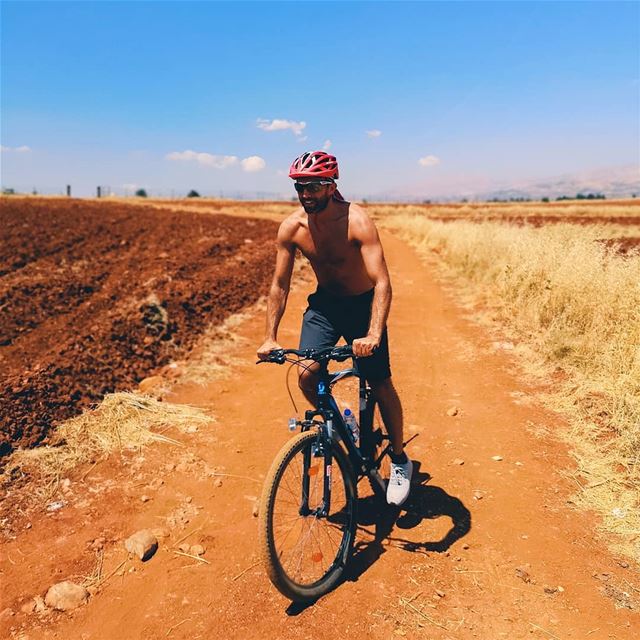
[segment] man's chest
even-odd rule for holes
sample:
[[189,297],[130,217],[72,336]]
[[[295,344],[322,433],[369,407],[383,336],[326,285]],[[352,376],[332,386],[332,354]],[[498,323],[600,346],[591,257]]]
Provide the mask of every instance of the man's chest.
[[312,234],[307,229],[296,238],[296,244],[303,254],[312,262],[316,264],[330,264],[333,266],[337,266],[353,259],[359,252],[359,248],[344,235],[332,234],[327,233],[323,234]]

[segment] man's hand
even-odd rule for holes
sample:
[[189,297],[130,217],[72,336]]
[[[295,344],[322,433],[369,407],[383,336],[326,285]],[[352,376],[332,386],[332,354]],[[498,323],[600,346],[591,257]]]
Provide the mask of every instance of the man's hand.
[[265,360],[268,356],[271,351],[283,348],[274,340],[268,339],[258,348],[257,353],[259,360]]
[[380,344],[380,338],[370,335],[365,336],[365,337],[354,339],[352,345],[353,352],[356,357],[367,357],[371,356]]

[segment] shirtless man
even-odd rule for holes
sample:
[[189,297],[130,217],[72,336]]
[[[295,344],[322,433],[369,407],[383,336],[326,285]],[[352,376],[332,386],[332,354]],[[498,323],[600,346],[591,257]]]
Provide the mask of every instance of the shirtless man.
[[[308,299],[308,307],[303,316],[300,349],[334,346],[341,337],[351,344],[360,370],[368,380],[379,406],[392,446],[392,462],[386,501],[399,506],[408,497],[413,466],[403,450],[403,420],[400,400],[391,380],[386,323],[392,296],[390,280],[381,244],[375,225],[363,209],[344,200],[337,189],[338,167],[335,157],[321,151],[304,153],[293,162],[289,171],[302,206],[281,223],[278,233],[276,266],[267,304],[266,338],[258,350],[258,356],[264,358],[271,350],[283,348],[277,343],[277,330],[286,306],[296,250],[300,250],[309,261],[317,277],[318,289]],[[300,371],[299,385],[307,399],[316,405],[317,369]]]

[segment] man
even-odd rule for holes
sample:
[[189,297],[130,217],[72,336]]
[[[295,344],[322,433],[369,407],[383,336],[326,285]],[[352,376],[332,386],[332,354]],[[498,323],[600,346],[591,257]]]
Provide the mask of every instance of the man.
[[[267,305],[266,339],[258,350],[258,356],[264,358],[270,351],[281,348],[277,341],[277,330],[286,306],[296,250],[300,250],[310,262],[318,282],[317,291],[308,298],[309,305],[303,316],[300,349],[334,346],[341,337],[351,344],[361,372],[368,380],[377,401],[392,444],[392,462],[386,501],[399,506],[408,497],[413,466],[403,450],[403,423],[401,403],[391,380],[386,324],[392,296],[390,280],[382,248],[375,225],[363,209],[344,200],[337,189],[335,181],[339,176],[336,158],[322,151],[304,153],[292,163],[289,171],[302,206],[282,222],[278,231],[276,265]],[[315,405],[317,401],[317,363],[311,369],[301,371],[299,385],[308,400]]]

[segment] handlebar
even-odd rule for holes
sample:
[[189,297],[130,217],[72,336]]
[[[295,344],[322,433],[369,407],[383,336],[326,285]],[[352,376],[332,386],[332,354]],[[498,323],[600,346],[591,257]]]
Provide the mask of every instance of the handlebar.
[[327,362],[331,360],[342,362],[350,358],[354,357],[351,345],[346,345],[338,347],[329,347],[318,349],[313,348],[301,350],[293,349],[280,349],[271,351],[266,358],[257,361],[257,364],[268,362],[282,364],[287,361],[286,356],[291,355],[297,356],[302,360],[312,360],[319,363]]

